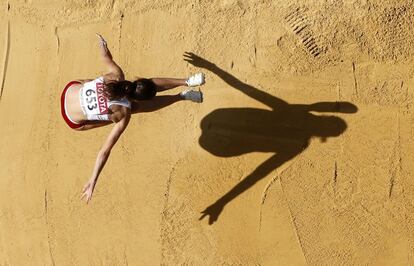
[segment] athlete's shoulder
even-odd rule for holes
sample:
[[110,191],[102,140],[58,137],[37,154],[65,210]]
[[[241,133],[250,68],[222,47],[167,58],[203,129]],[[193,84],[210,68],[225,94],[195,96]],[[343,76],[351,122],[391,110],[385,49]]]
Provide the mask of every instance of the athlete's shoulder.
[[125,118],[129,119],[129,118],[131,114],[130,108],[124,107],[126,106],[116,105],[112,105],[110,108],[112,113],[110,119],[114,122],[116,123],[120,121]]
[[108,73],[102,76],[102,78],[103,82],[115,82],[124,81],[125,79],[123,73],[122,74],[112,73]]

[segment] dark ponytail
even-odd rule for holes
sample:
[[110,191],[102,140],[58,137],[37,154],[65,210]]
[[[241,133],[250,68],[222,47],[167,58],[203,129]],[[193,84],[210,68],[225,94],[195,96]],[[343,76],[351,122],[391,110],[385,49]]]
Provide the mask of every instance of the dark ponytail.
[[149,100],[153,98],[156,95],[157,89],[156,85],[154,83],[151,79],[140,78],[132,83],[136,89],[135,90],[134,95],[131,95],[131,97],[137,100]]
[[105,90],[106,96],[110,101],[113,100],[120,100],[125,97],[129,96],[133,94],[135,90],[135,86],[132,82],[124,80],[125,81],[112,81],[105,83]]
[[105,91],[106,97],[110,100],[120,100],[125,97],[129,98],[131,100],[148,100],[153,98],[156,94],[157,90],[156,86],[152,80],[148,79],[141,78],[133,82],[127,81],[112,81],[105,83]]

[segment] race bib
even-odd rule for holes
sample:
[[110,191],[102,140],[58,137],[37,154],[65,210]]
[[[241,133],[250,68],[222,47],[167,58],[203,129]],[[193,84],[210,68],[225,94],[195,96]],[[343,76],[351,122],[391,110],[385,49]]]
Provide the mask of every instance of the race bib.
[[87,104],[86,107],[89,111],[95,114],[108,114],[107,99],[105,96],[104,91],[104,87],[103,83],[96,83],[96,91],[92,89],[87,89],[85,92],[85,100]]

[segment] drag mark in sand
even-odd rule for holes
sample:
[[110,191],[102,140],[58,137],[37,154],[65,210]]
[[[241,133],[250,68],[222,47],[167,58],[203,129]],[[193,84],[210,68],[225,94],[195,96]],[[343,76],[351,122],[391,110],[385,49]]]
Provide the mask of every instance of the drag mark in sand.
[[[291,221],[293,226],[294,232],[296,236],[303,256],[305,261],[306,265],[309,265],[304,249],[303,242],[298,232],[298,227],[296,223],[296,218],[292,213],[292,211],[288,201],[286,197],[285,196],[286,203],[288,207],[289,215],[290,213]],[[281,186],[283,194],[284,195],[286,195],[283,185],[282,178],[280,177],[279,179]]]
[[390,175],[389,185],[388,198],[391,198],[394,191],[394,189],[396,181],[400,176],[400,174],[402,170],[402,163],[400,137],[400,123],[399,112],[397,113],[398,129],[398,136],[393,148],[393,153],[390,159],[389,175]]
[[276,176],[272,178],[268,184],[266,186],[262,194],[262,196],[260,204],[259,222],[259,232],[261,231],[262,219],[262,208],[266,200],[269,188],[272,186],[275,181],[279,180],[279,175],[276,174]]
[[[408,86],[406,86],[405,89],[405,101],[409,100],[408,99]],[[404,86],[404,82],[402,79],[400,87],[400,91],[402,91]]]
[[280,181],[279,178],[279,173],[276,173],[276,174],[268,183],[265,187],[264,192],[263,190],[260,204],[259,221],[259,232],[261,231],[262,219],[262,208],[266,201],[269,189],[271,188],[274,183],[278,180]]
[[53,266],[55,265],[55,263],[51,246],[50,241],[50,236],[48,228],[49,228],[48,217],[48,210],[47,189],[45,189],[44,196],[44,213],[46,222],[47,232],[47,238],[49,253],[51,261]]
[[181,161],[180,159],[175,162],[169,174],[169,176],[166,183],[166,188],[164,194],[164,201],[163,208],[161,214],[161,250],[162,248],[161,257],[161,262],[165,260],[165,254],[162,249],[164,249],[166,244],[165,234],[168,233],[166,228],[167,219],[168,203],[171,185],[173,175],[177,166]]
[[[275,176],[271,179],[265,187],[264,192],[263,190],[260,204],[259,223],[259,232],[261,231],[262,215],[262,208],[267,198],[268,192],[269,190],[276,181],[279,181],[283,191],[283,187],[280,176],[283,173],[293,165],[293,162],[289,162],[291,163],[286,164],[286,166],[276,172]],[[290,209],[290,207],[287,201],[286,196],[285,198],[288,205],[290,214],[291,214]]]
[[123,21],[124,15],[125,14],[121,13],[120,19],[118,23],[119,25],[119,29],[118,44],[118,54],[120,54],[121,46],[122,29],[123,23]]
[[3,68],[3,72],[1,77],[0,94],[0,101],[3,93],[3,92],[5,80],[7,69],[9,56],[10,48],[10,21],[8,21],[7,26],[6,41],[4,55]]
[[58,27],[55,27],[54,34],[56,38],[57,42],[57,54],[59,54],[60,44],[60,39],[58,33]]
[[395,176],[393,175],[392,174],[390,178],[390,182],[389,189],[388,198],[391,198],[394,185],[395,180]]
[[285,168],[279,170],[276,174],[269,182],[266,186],[262,194],[261,202],[260,204],[259,225],[259,233],[261,229],[262,217],[262,208],[266,200],[267,196],[269,190],[276,181],[279,181],[285,201],[286,201],[288,211],[291,218],[291,220],[293,227],[294,233],[297,238],[299,245],[305,261],[307,266],[308,264],[306,256],[304,249],[301,238],[298,232],[298,227],[296,224],[296,219],[292,212],[288,199],[287,199],[285,191],[282,180],[282,174],[291,167],[291,166],[295,164],[292,162],[288,164],[284,167]]
[[47,221],[47,204],[48,206],[47,199],[47,190],[45,190],[44,195],[44,212],[46,219],[46,223]]
[[127,257],[125,249],[123,254],[124,256],[124,265],[129,266],[129,265]]
[[334,168],[333,183],[333,189],[334,193],[336,192],[337,182],[338,171],[337,170],[337,161],[335,161]]
[[282,177],[279,177],[279,181],[281,185],[282,192],[285,197],[284,197],[288,208],[289,214],[291,218],[291,222],[293,226],[294,233],[297,238],[301,251],[302,254],[306,263],[306,265],[309,265],[304,249],[303,242],[298,231],[298,227],[296,223],[296,218],[292,213],[292,211],[288,200],[285,195],[286,195],[282,180]]
[[114,8],[115,0],[112,0],[110,4],[110,10],[114,10]]
[[355,64],[353,61],[352,66],[354,80],[354,84],[355,94],[358,95],[358,87],[355,71]]

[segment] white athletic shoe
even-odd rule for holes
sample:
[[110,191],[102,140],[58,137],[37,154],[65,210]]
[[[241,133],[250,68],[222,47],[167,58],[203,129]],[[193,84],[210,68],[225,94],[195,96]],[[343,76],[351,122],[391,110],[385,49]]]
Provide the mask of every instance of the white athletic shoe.
[[187,86],[192,87],[203,85],[205,82],[205,75],[202,73],[198,73],[188,78],[186,82]]
[[203,94],[201,91],[197,91],[189,89],[188,89],[186,90],[185,90],[180,93],[181,97],[186,100],[190,100],[194,102],[201,103],[203,102]]

